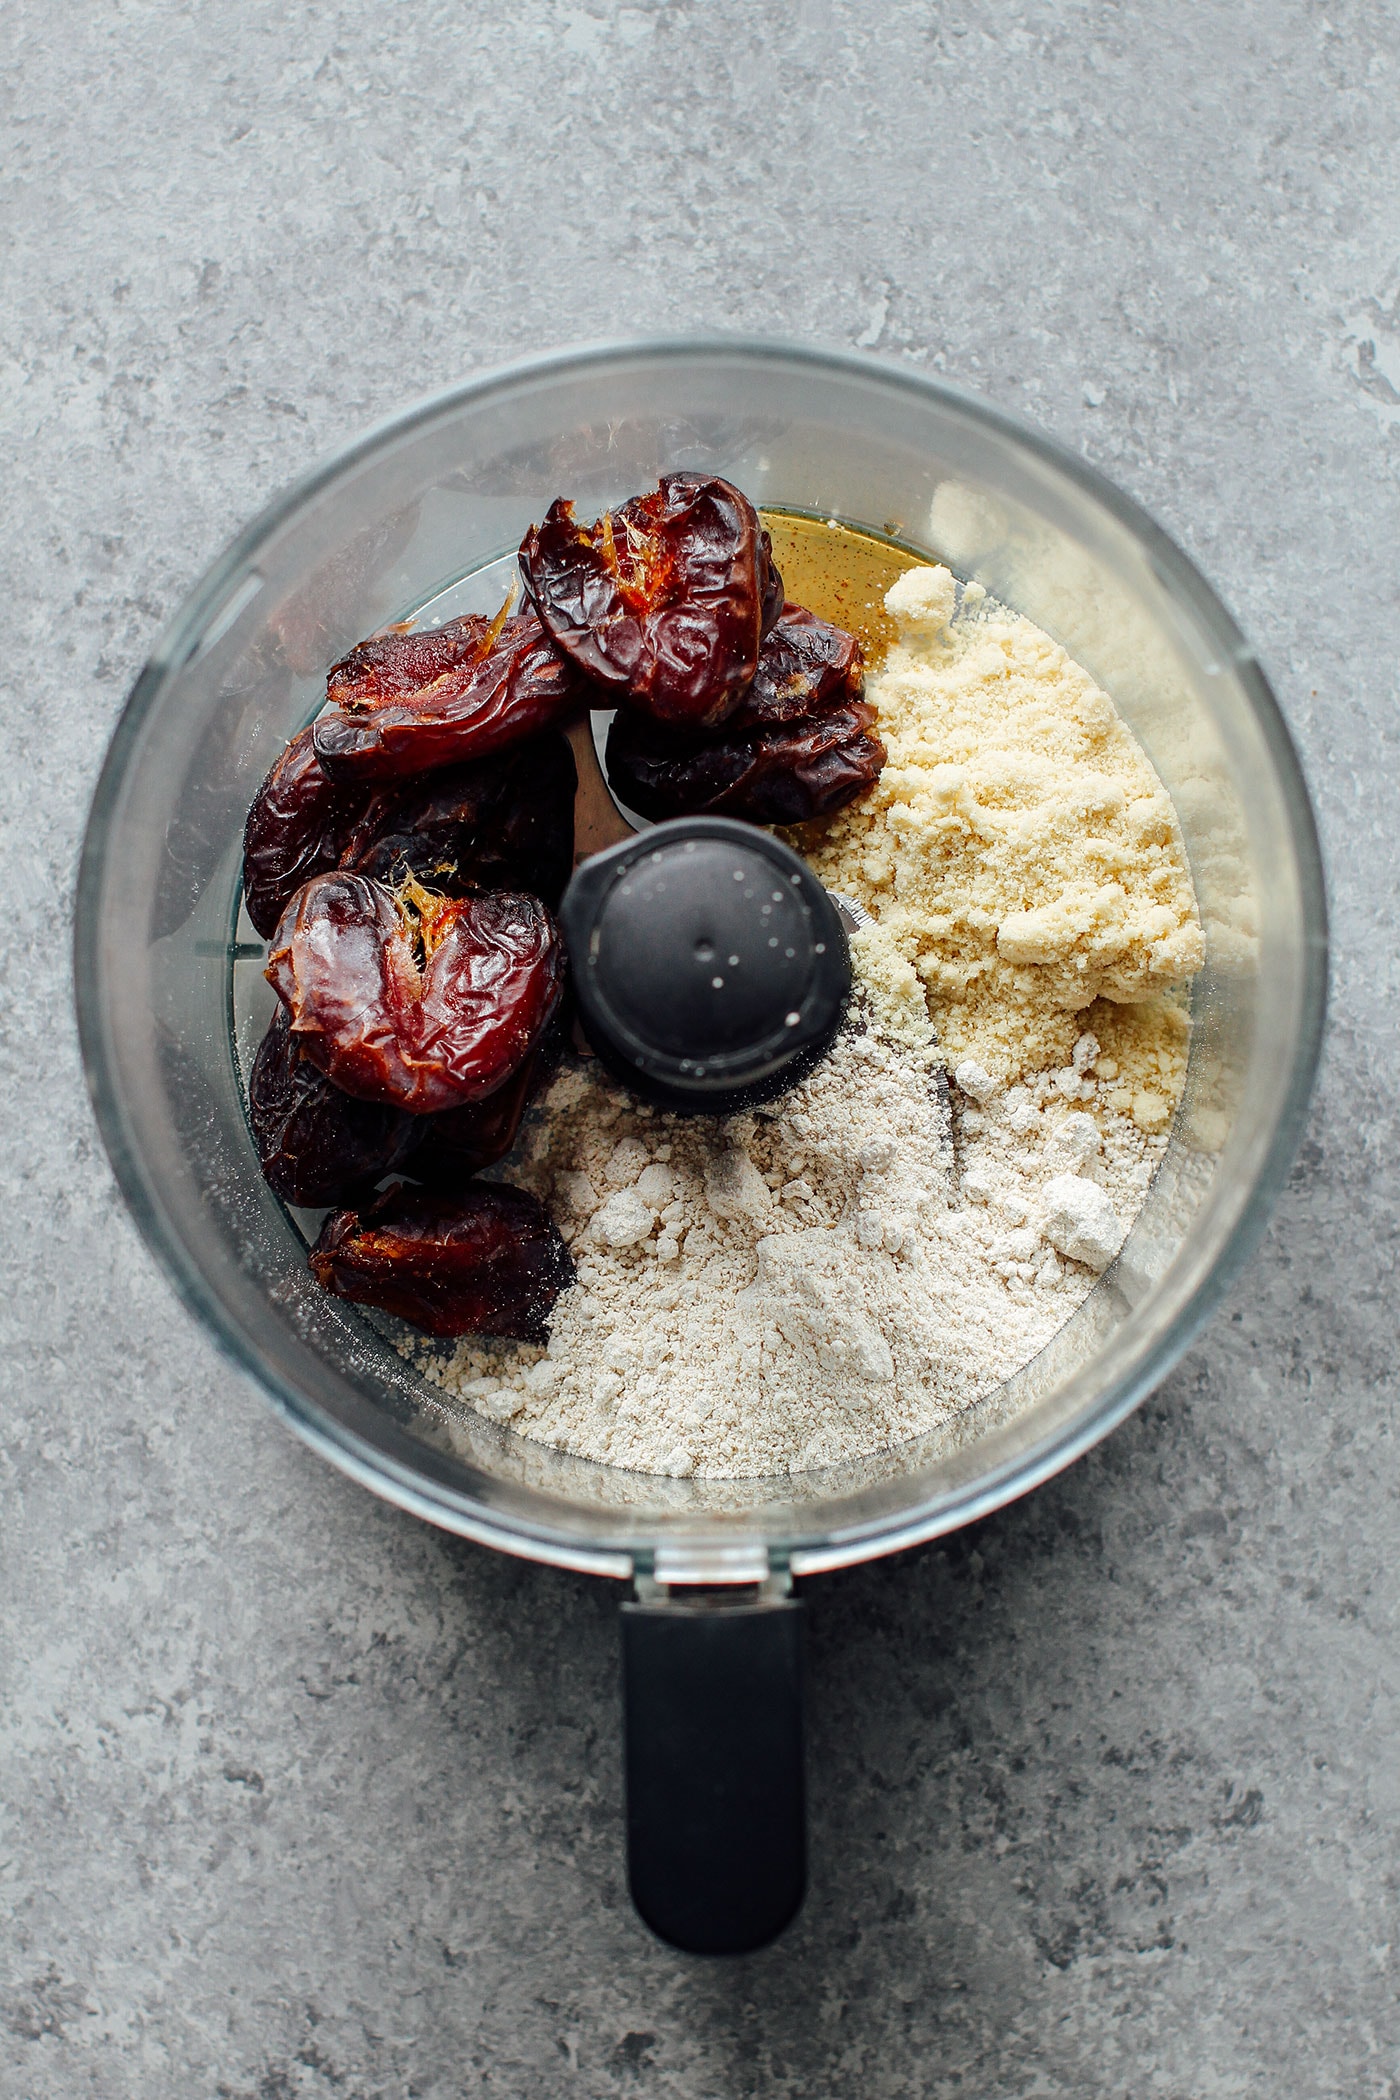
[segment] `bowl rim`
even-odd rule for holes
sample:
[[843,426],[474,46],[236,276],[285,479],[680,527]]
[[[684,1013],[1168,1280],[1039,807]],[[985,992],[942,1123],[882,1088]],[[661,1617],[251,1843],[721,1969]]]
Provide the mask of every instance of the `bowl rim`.
[[[112,735],[92,800],[78,867],[73,945],[77,1019],[85,1077],[99,1129],[124,1201],[176,1293],[227,1357],[309,1446],[386,1500],[446,1530],[518,1556],[591,1573],[625,1577],[651,1562],[656,1540],[619,1513],[611,1536],[516,1519],[439,1485],[332,1419],[255,1357],[176,1233],[167,1230],[156,1195],[131,1142],[107,1051],[101,1006],[98,931],[107,834],[132,755],[164,681],[238,611],[238,589],[261,546],[296,512],[360,462],[415,430],[526,383],[622,362],[736,358],[842,374],[945,406],[1034,454],[1072,482],[1130,533],[1170,591],[1187,599],[1245,689],[1287,812],[1304,916],[1295,1051],[1272,1133],[1232,1237],[1137,1366],[1107,1386],[1094,1401],[1017,1455],[893,1518],[880,1515],[767,1553],[800,1576],[903,1550],[987,1515],[1056,1475],[1110,1433],[1167,1375],[1216,1308],[1258,1243],[1297,1149],[1320,1058],[1328,995],[1328,918],[1325,875],[1316,821],[1293,738],[1256,655],[1227,607],[1187,554],[1144,508],[1080,455],[1025,420],[938,376],[847,348],[713,331],[680,336],[619,337],[530,354],[419,398],[378,420],[289,483],[231,539],[186,592],[137,676]],[[705,1534],[707,1519],[677,1522],[677,1536]]]

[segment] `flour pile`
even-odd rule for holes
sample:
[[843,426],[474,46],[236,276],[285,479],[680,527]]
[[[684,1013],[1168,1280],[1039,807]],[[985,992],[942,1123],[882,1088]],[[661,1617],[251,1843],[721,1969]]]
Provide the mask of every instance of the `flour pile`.
[[519,1433],[615,1466],[685,1477],[775,1474],[835,1464],[919,1435],[970,1405],[1043,1348],[1115,1254],[1163,1148],[1122,1115],[1085,1113],[1099,1090],[1091,1068],[1100,1046],[1084,1037],[1075,1063],[1030,1085],[1004,1089],[970,1063],[959,1070],[960,1176],[955,1180],[949,1109],[937,1062],[858,1022],[804,1084],[765,1109],[723,1121],[671,1116],[633,1098],[588,1058],[569,1062],[539,1105],[505,1177],[542,1197],[570,1240],[579,1280],[556,1304],[548,1349],[468,1338],[449,1348],[417,1337],[402,1344],[430,1381]]
[[1114,1103],[1148,1129],[1165,1128],[1182,1089],[1186,1029],[1176,993],[1202,965],[1203,943],[1195,897],[1172,801],[1107,696],[1049,635],[939,566],[907,571],[886,595],[901,636],[865,687],[890,758],[875,788],[835,818],[790,834],[824,883],[861,901],[878,923],[862,940],[866,970],[886,1022],[915,1041],[926,1040],[930,1021],[951,1065],[969,1056],[1007,1080],[1061,1065],[1085,1027],[1098,1036],[1113,1064]]

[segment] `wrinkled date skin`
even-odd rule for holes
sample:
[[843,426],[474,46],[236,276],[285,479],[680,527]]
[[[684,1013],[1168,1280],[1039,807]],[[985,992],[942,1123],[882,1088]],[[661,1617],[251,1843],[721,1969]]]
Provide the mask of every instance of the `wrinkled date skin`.
[[289,1013],[292,1032],[307,1056],[344,1092],[422,1115],[483,1101],[516,1072],[543,1035],[561,999],[564,960],[561,940],[548,909],[534,896],[499,891],[453,900],[408,885],[398,893],[362,875],[336,871],[308,882],[289,906],[276,932],[266,974]]
[[747,497],[723,479],[676,474],[663,477],[656,492],[633,499],[589,526],[578,524],[571,504],[561,498],[525,537],[518,556],[528,595],[554,642],[615,704],[621,700],[657,720],[696,729],[715,726],[733,711],[754,677],[761,640],[782,609],[782,583],[771,557],[771,543]]
[[621,708],[609,730],[605,763],[610,784],[626,806],[655,821],[687,814],[724,814],[754,822],[791,824],[834,813],[872,785],[886,762],[885,746],[871,731],[875,711],[864,701],[861,653],[853,636],[790,604],[764,643],[753,684],[727,723],[709,736],[686,735]]
[[279,1008],[255,1058],[249,1085],[250,1118],[264,1176],[275,1193],[289,1204],[311,1207],[344,1204],[367,1192],[386,1174],[403,1164],[421,1134],[422,1120],[397,1109],[352,1098],[340,1090],[298,1049],[285,1009]]
[[607,778],[621,801],[654,822],[687,814],[722,814],[761,824],[795,824],[836,812],[878,780],[887,755],[882,741],[868,732],[874,711],[863,701],[835,709],[826,715],[736,737],[678,743],[659,733],[657,725],[619,710],[609,731],[606,756]]
[[408,1163],[411,1173],[438,1189],[456,1187],[481,1168],[503,1158],[515,1141],[524,1110],[536,1083],[536,1068],[533,1056],[485,1101],[420,1120],[420,1139]]
[[516,1073],[482,1102],[414,1120],[417,1142],[401,1163],[416,1178],[436,1188],[458,1188],[472,1173],[503,1158],[514,1145],[526,1106],[552,1076],[564,1046],[561,1009],[542,1040]]
[[244,902],[253,925],[264,938],[271,938],[290,900],[307,880],[338,865],[344,839],[364,806],[367,791],[330,780],[314,750],[312,731],[309,727],[294,737],[274,764],[249,808],[244,835]]
[[475,888],[531,891],[556,908],[572,872],[577,771],[568,739],[552,731],[479,761],[430,775],[427,780],[388,787],[375,795],[341,843],[339,866],[391,884],[410,872],[426,885],[456,896]]
[[573,1266],[567,1248],[543,1205],[523,1190],[491,1183],[476,1183],[456,1196],[438,1195],[397,1186],[363,1213],[341,1210],[328,1217],[308,1261],[319,1283],[335,1295],[397,1315],[432,1335],[446,1337],[477,1333],[541,1342],[547,1338],[549,1316],[559,1295],[573,1280]]
[[726,736],[812,718],[863,700],[863,656],[856,637],[790,602],[764,640],[752,684],[722,728]]
[[390,882],[408,873],[452,896],[491,887],[532,890],[556,906],[572,871],[576,767],[566,738],[552,731],[482,760],[407,782],[349,784],[331,780],[320,765],[310,727],[291,740],[258,792],[245,825],[244,894],[248,914],[259,934],[271,939],[291,898],[313,876],[343,866]]
[[328,776],[344,782],[398,779],[480,758],[564,722],[587,703],[578,673],[556,651],[533,612],[511,618],[466,616],[424,633],[388,632],[360,644],[329,673],[326,707],[313,725],[314,748]]

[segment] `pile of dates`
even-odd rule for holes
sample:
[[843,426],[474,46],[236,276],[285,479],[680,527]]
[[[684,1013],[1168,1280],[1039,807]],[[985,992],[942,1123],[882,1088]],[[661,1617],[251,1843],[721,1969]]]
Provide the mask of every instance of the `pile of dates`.
[[554,914],[573,868],[576,768],[564,728],[594,708],[616,708],[605,763],[618,798],[648,819],[715,811],[759,823],[792,823],[832,813],[874,783],[884,762],[854,638],[785,600],[769,538],[748,498],[724,480],[677,473],[588,526],[560,499],[520,546],[527,610],[457,618],[430,632],[393,628],[362,643],[329,671],[325,708],[281,753],[251,805],[244,835],[244,905],[271,947],[266,974],[281,1002],[250,1075],[250,1116],[265,1179],[287,1203],[330,1209],[309,1264],[329,1292],[397,1314],[435,1336],[482,1333],[540,1341],[573,1266],[545,1208],[525,1192],[472,1177],[510,1151],[526,1105],[562,1051],[566,961]]
[[518,555],[528,597],[557,649],[617,711],[608,738],[605,761],[610,784],[621,802],[652,821],[706,812],[767,824],[791,824],[831,814],[875,782],[886,758],[863,693],[862,659],[856,639],[786,600],[768,536],[748,499],[725,481],[678,474],[585,527],[562,499],[526,537]]

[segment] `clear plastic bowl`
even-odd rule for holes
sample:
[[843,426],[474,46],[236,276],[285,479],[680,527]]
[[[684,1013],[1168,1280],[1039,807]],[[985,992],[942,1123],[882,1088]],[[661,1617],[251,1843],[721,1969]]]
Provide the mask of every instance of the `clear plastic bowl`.
[[[96,1113],[127,1202],[186,1303],[308,1442],[369,1487],[439,1525],[519,1554],[601,1573],[675,1581],[826,1569],[926,1540],[1006,1501],[1063,1467],[1111,1429],[1175,1362],[1254,1242],[1290,1159],[1315,1068],[1325,1001],[1325,908],[1315,829],[1293,748],[1254,655],[1198,571],[1140,510],[1078,459],[993,409],[915,373],[867,359],[758,341],[636,343],[547,357],[456,388],[383,425],[299,482],[238,537],[189,596],[137,683],[102,771],[82,860],[75,950],[80,1031]],[[762,504],[839,517],[926,550],[1048,629],[1108,690],[1173,794],[1200,902],[1208,960],[1195,986],[1188,1084],[1164,1162],[1120,1259],[1043,1354],[950,1428],[852,1465],[778,1478],[697,1482],[626,1473],[546,1449],[463,1409],[454,1417],[369,1322],[313,1285],[302,1238],[262,1182],[245,1116],[236,1032],[255,1008],[262,950],[238,931],[241,832],[248,801],[283,741],[315,712],[328,663],[366,633],[423,606],[509,552],[561,490],[588,512],[684,466],[723,472]]]

